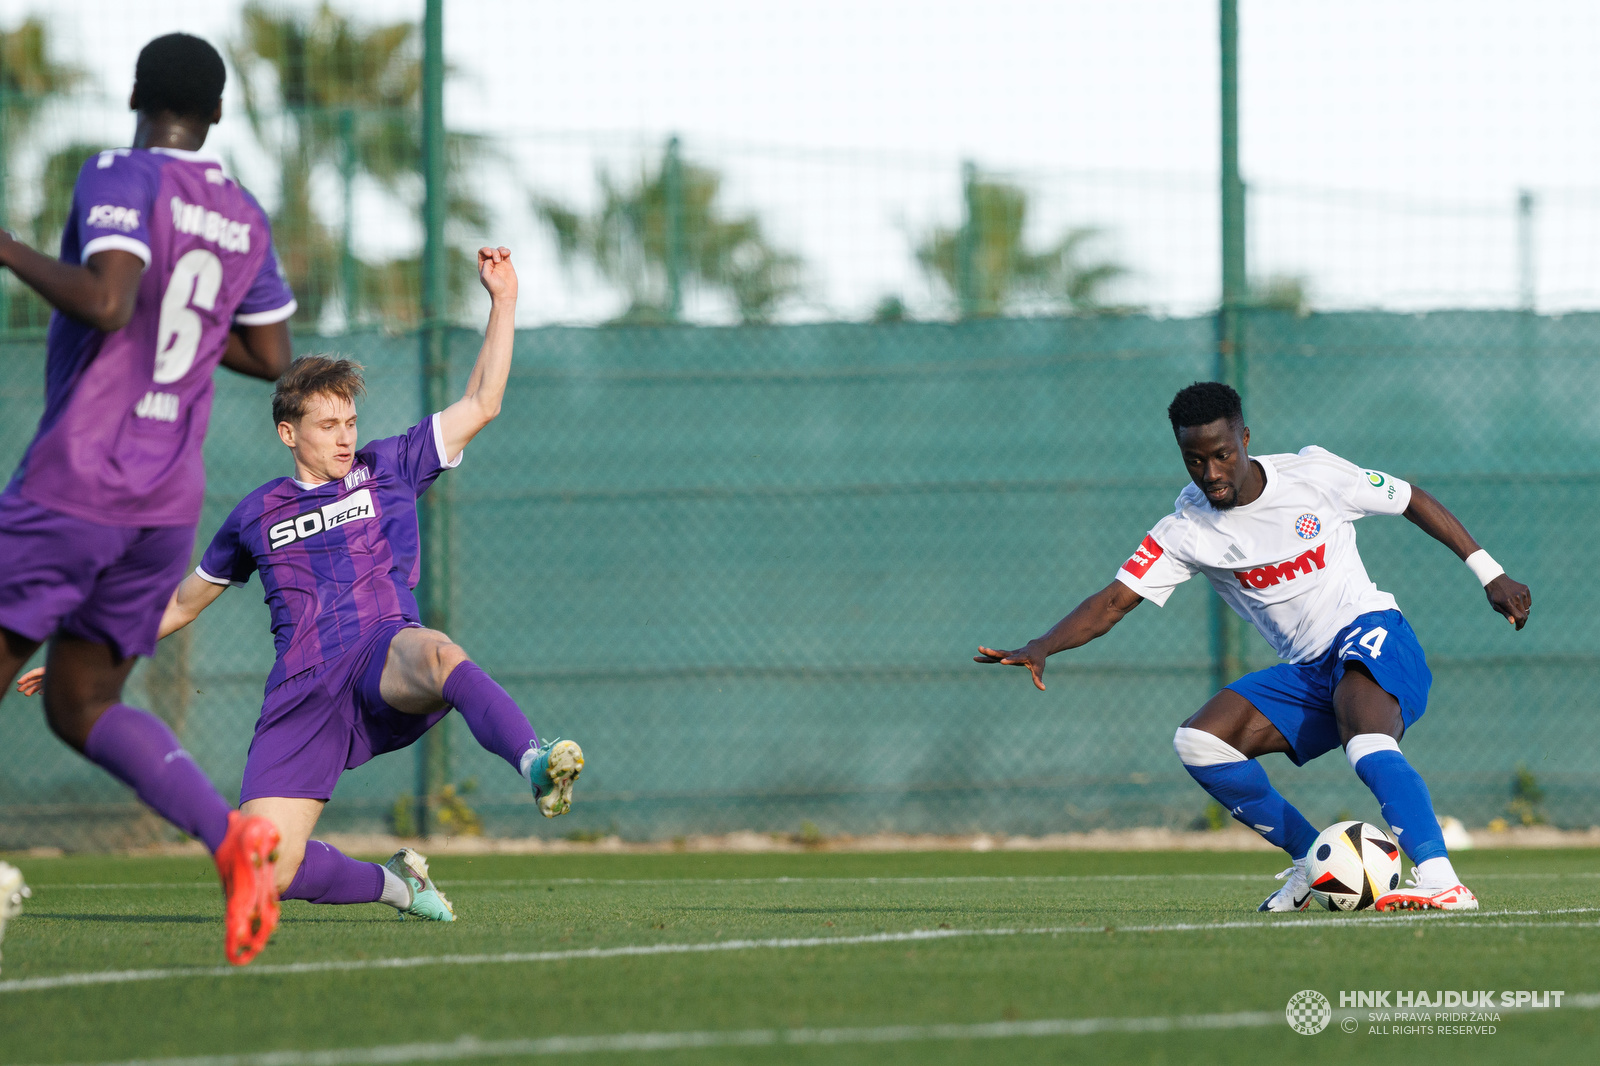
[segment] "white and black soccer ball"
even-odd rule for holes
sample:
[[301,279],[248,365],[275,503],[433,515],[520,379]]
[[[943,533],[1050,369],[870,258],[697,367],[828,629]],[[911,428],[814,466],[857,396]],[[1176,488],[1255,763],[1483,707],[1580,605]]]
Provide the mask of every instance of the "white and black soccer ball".
[[1343,821],[1327,828],[1316,838],[1307,856],[1307,879],[1315,900],[1329,910],[1357,911],[1372,907],[1376,899],[1399,888],[1401,870],[1398,846],[1384,831],[1373,825],[1358,821]]

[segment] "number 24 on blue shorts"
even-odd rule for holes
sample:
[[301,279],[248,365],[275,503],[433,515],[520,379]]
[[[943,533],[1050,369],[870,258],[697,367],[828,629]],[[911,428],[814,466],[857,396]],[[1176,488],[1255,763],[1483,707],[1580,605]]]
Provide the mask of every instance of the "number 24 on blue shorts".
[[1292,747],[1291,759],[1299,765],[1341,746],[1333,708],[1333,692],[1352,662],[1359,662],[1400,705],[1403,723],[1407,728],[1424,713],[1432,678],[1417,637],[1399,610],[1364,613],[1339,632],[1326,653],[1318,659],[1303,663],[1283,663],[1247,675],[1226,687],[1244,697],[1275,725]]

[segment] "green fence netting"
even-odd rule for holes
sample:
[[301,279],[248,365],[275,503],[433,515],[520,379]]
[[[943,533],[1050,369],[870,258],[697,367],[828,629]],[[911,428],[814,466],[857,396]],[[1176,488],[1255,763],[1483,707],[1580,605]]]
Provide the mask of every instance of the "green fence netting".
[[[504,412],[434,490],[450,494],[452,635],[514,695],[541,733],[579,739],[589,759],[571,815],[545,823],[520,779],[455,724],[449,771],[491,834],[619,833],[633,839],[738,829],[1041,832],[1135,825],[1189,826],[1207,804],[1171,753],[1171,732],[1214,688],[1211,591],[1191,581],[1162,609],[1139,610],[1105,640],[1052,661],[1049,692],[1037,693],[1021,673],[971,663],[977,643],[1021,644],[1107,581],[1185,483],[1163,410],[1176,388],[1213,374],[1213,320],[1107,316],[903,324],[522,331]],[[1600,821],[1600,773],[1594,758],[1595,583],[1581,547],[1600,510],[1600,316],[1467,312],[1402,314],[1254,315],[1247,324],[1247,415],[1256,452],[1294,451],[1310,442],[1423,485],[1443,500],[1536,598],[1531,626],[1517,634],[1487,608],[1476,582],[1447,550],[1401,519],[1369,518],[1358,529],[1371,576],[1396,595],[1426,647],[1436,680],[1428,714],[1404,741],[1443,813],[1477,826],[1507,814],[1517,773],[1544,797],[1531,808],[1557,825]],[[165,716],[222,790],[235,796],[272,649],[258,583],[231,592],[134,674],[130,697]],[[35,703],[11,694],[0,706],[0,846],[116,847],[169,834],[116,783],[50,737]],[[201,546],[242,494],[289,469],[269,422],[269,386],[222,373],[207,451],[210,479]],[[417,340],[373,333],[299,338],[296,350],[348,353],[370,368],[362,436],[395,434],[421,416]],[[415,757],[397,752],[346,775],[324,818],[329,829],[382,829],[416,783]],[[1314,821],[1380,815],[1343,760],[1330,756],[1299,770],[1273,755],[1268,770]],[[11,468],[32,432],[42,398],[42,344],[9,342],[0,361],[0,463]],[[463,384],[479,340],[466,330],[451,336],[452,373]],[[1251,669],[1275,661],[1253,632],[1246,649]]]

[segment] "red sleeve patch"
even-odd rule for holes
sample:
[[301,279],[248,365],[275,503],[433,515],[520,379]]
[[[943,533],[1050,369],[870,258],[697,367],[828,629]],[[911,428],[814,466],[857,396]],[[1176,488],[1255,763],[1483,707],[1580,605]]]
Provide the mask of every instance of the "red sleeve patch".
[[1133,555],[1121,568],[1136,578],[1143,579],[1151,567],[1162,556],[1164,549],[1147,534]]

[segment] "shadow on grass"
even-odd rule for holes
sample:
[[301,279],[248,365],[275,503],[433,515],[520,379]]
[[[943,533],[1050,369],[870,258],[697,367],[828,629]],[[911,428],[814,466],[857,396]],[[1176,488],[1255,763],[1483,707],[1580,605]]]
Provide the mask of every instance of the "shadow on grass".
[[195,915],[132,915],[98,914],[48,913],[48,914],[28,914],[29,921],[84,922],[96,922],[130,924],[170,924],[174,923],[187,924],[205,924],[219,921],[218,917]]

